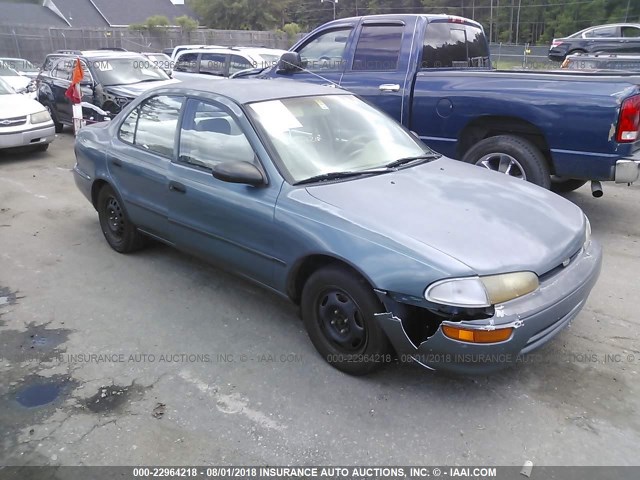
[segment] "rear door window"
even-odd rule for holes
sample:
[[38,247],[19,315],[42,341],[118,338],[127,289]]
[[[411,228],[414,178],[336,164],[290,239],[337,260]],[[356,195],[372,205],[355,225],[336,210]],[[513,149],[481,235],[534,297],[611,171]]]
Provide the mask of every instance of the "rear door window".
[[629,38],[636,38],[640,37],[640,28],[631,26],[627,26],[625,27],[621,27],[622,35],[622,37]]
[[[178,122],[183,101],[182,97],[159,95],[146,100],[139,108],[137,124],[133,141],[134,144],[146,150],[169,158],[173,157],[174,151],[174,144]],[[121,139],[124,134],[125,142],[127,138],[127,132],[121,130]]]
[[397,69],[401,46],[404,25],[365,25],[362,29],[355,52],[352,69],[358,71],[394,71]]
[[225,75],[226,64],[228,55],[224,54],[212,53],[202,53],[200,61],[200,73],[205,73],[213,75],[221,76]]
[[614,38],[620,36],[618,27],[602,27],[600,28],[596,28],[592,30],[585,33],[585,37],[590,38]]
[[433,22],[428,24],[423,45],[422,68],[481,68],[489,65],[489,49],[483,31],[478,27],[461,23],[441,22]]

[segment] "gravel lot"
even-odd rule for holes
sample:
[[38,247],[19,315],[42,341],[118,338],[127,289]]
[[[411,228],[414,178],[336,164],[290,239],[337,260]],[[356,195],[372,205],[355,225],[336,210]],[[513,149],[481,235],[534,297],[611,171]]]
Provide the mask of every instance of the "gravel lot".
[[[267,292],[160,244],[126,257],[109,249],[100,231],[96,212],[75,188],[70,170],[74,163],[72,134],[65,130],[46,153],[0,154],[0,464],[9,465],[190,465],[303,465],[320,464],[345,465],[521,465],[528,459],[536,465],[623,465],[638,464],[640,367],[638,298],[640,294],[640,187],[605,185],[605,197],[594,200],[587,185],[568,197],[585,210],[606,253],[602,274],[585,308],[569,328],[538,353],[538,360],[490,376],[458,377],[437,374],[412,365],[393,364],[370,377],[353,378],[336,371],[319,358],[307,337],[295,307]],[[35,385],[42,396],[52,392],[52,403],[36,408],[24,408]]]

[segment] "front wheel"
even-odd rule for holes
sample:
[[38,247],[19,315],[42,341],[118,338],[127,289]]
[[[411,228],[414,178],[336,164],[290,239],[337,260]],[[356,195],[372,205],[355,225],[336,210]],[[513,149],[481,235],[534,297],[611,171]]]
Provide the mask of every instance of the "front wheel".
[[62,123],[58,121],[57,115],[54,111],[49,105],[45,105],[45,107],[49,113],[54,124],[55,133],[62,133],[64,127]]
[[391,360],[391,352],[388,339],[378,324],[374,314],[385,311],[370,287],[364,280],[345,268],[337,266],[329,266],[314,273],[308,280],[303,289],[301,301],[302,318],[309,336],[316,349],[327,362],[341,371],[354,375],[364,375],[375,370]]
[[114,191],[109,185],[105,185],[101,189],[98,195],[97,207],[101,228],[105,238],[110,246],[119,253],[130,253],[142,247],[145,239],[142,235],[130,221],[125,212],[120,199]]
[[512,177],[528,181],[549,190],[551,183],[549,169],[545,158],[538,148],[531,142],[521,137],[509,135],[499,135],[484,139],[473,146],[465,153],[462,159],[465,162],[508,175]]

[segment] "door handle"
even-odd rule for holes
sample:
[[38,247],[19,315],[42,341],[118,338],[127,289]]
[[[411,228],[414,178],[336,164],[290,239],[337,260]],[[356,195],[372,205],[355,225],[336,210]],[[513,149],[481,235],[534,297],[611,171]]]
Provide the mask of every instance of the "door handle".
[[122,167],[122,165],[121,161],[117,159],[113,159],[112,162],[113,165],[117,167]]
[[186,189],[185,185],[182,184],[177,182],[173,181],[169,182],[169,190],[172,191],[179,193],[186,193]]
[[379,90],[382,92],[399,92],[400,88],[400,84],[383,84],[379,86]]

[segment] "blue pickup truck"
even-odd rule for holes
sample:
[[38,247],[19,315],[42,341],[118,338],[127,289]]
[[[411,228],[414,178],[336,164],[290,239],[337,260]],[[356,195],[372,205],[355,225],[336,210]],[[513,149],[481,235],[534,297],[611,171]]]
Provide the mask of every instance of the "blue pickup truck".
[[267,78],[286,78],[338,86],[351,91],[388,113],[414,132],[433,149],[447,156],[528,180],[541,186],[559,191],[571,191],[591,180],[594,196],[602,195],[600,181],[610,180],[620,183],[631,183],[638,179],[640,166],[640,77],[633,74],[605,74],[574,72],[546,72],[498,71],[492,69],[487,41],[481,25],[469,19],[444,15],[376,15],[335,20],[316,29],[300,41],[273,66],[261,71],[247,72],[247,76]]

